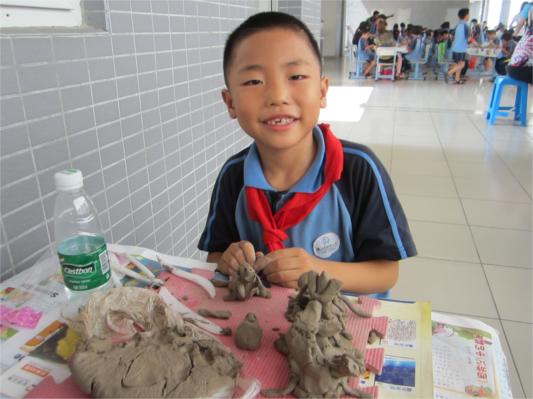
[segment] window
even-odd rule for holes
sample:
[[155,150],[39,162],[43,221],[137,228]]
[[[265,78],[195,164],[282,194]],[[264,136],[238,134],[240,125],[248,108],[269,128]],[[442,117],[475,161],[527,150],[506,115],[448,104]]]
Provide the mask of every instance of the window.
[[501,21],[500,21],[502,10],[502,0],[490,0],[488,6],[487,21],[487,25],[492,28],[498,25]]
[[510,4],[509,13],[507,21],[507,25],[510,26],[515,16],[520,12],[520,8],[524,0],[511,0]]
[[0,0],[0,28],[27,27],[69,27],[80,26],[82,23],[80,0]]

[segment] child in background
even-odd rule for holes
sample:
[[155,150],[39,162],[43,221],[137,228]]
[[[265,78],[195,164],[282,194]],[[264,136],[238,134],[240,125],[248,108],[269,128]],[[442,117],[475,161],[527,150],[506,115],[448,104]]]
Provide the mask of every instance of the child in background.
[[325,107],[329,81],[322,74],[321,57],[317,43],[307,26],[293,16],[276,12],[265,12],[250,17],[231,33],[225,45],[223,63],[226,88],[221,92],[229,114],[254,141],[252,145],[232,157],[223,165],[213,190],[207,222],[198,245],[199,249],[208,252],[208,261],[217,263],[220,271],[232,276],[244,261],[262,271],[270,283],[295,288],[299,277],[309,270],[324,271],[331,277],[341,281],[345,290],[361,293],[378,293],[389,290],[395,283],[398,275],[398,260],[415,255],[416,250],[404,215],[387,172],[377,158],[367,147],[337,139],[327,125],[317,125],[320,109]]
[[[483,44],[483,47],[490,48],[496,48],[500,47],[500,42],[496,37],[496,31],[494,30],[487,30],[486,35],[486,40]],[[493,66],[492,59],[489,57],[485,57],[484,61],[484,67],[486,72],[490,72],[491,71]]]
[[375,57],[375,51],[374,53],[375,46],[370,40],[370,25],[366,21],[361,23],[358,29],[360,31],[361,35],[358,42],[357,53],[357,59],[360,60],[365,61],[367,64],[363,72],[365,77],[370,76],[372,70],[376,64]]
[[446,83],[450,77],[455,76],[455,84],[462,84],[465,82],[461,79],[461,75],[466,64],[466,52],[468,47],[469,29],[467,24],[469,17],[469,8],[463,8],[458,11],[459,21],[454,31],[454,34],[452,46],[452,57],[454,62],[448,71],[444,76]]
[[517,43],[513,40],[511,31],[505,31],[501,38],[501,52],[499,56],[496,61],[495,68],[496,72],[500,75],[506,75],[506,67],[510,60],[515,49]]
[[399,42],[400,38],[400,33],[399,26],[396,22],[393,26],[393,30],[392,31],[394,40],[397,42]]
[[406,60],[410,63],[410,62],[414,62],[418,60],[422,57],[424,49],[424,42],[422,38],[422,27],[418,26],[412,26],[409,32],[408,45],[408,52],[405,56]]

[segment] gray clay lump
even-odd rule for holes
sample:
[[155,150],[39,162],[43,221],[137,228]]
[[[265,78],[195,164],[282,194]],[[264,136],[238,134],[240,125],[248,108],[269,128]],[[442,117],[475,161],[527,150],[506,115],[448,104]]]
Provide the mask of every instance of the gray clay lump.
[[263,333],[256,316],[254,313],[248,313],[236,330],[235,339],[236,346],[241,349],[248,350],[254,350],[258,349],[261,343]]
[[346,319],[345,312],[347,307],[363,317],[370,315],[355,306],[347,306],[347,299],[340,294],[341,281],[330,279],[323,273],[318,275],[313,270],[302,275],[298,282],[299,291],[296,297],[290,298],[286,316],[292,324],[287,333],[283,334],[275,341],[275,348],[288,357],[290,369],[289,383],[285,388],[262,390],[263,396],[284,396],[291,393],[300,398],[317,397],[337,398],[346,395],[368,398],[372,395],[349,386],[348,379],[361,375],[365,370],[364,355],[351,344],[352,335],[346,330]]

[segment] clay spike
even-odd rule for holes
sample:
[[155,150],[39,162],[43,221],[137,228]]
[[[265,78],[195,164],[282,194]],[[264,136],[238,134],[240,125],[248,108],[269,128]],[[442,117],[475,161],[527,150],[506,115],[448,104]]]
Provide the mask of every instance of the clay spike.
[[362,317],[368,318],[371,317],[371,314],[365,311],[358,307],[354,306],[352,302],[345,296],[341,294],[339,295],[341,299],[348,307],[352,312]]

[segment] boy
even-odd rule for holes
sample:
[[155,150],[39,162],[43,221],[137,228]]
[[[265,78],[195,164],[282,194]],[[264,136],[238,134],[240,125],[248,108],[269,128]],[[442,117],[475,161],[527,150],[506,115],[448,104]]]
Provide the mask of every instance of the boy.
[[396,283],[398,272],[398,260],[416,254],[405,216],[395,195],[388,175],[374,155],[364,146],[339,141],[326,125],[316,126],[321,108],[325,107],[329,81],[321,73],[321,58],[317,44],[307,27],[297,19],[284,13],[268,12],[254,15],[240,25],[228,38],[224,52],[224,75],[227,88],[221,93],[231,118],[236,118],[244,131],[255,140],[252,145],[229,159],[222,168],[214,187],[206,226],[199,243],[199,249],[209,252],[207,260],[218,263],[219,271],[232,275],[245,260],[263,273],[270,282],[295,289],[299,277],[308,270],[326,271],[329,276],[341,280],[345,290],[363,293],[377,293],[386,291]]
[[465,82],[461,78],[462,71],[466,65],[466,54],[468,46],[469,30],[467,23],[469,18],[469,8],[463,8],[458,11],[459,22],[455,28],[452,46],[452,57],[454,62],[448,71],[444,76],[446,81],[455,74],[455,84],[462,84]]

